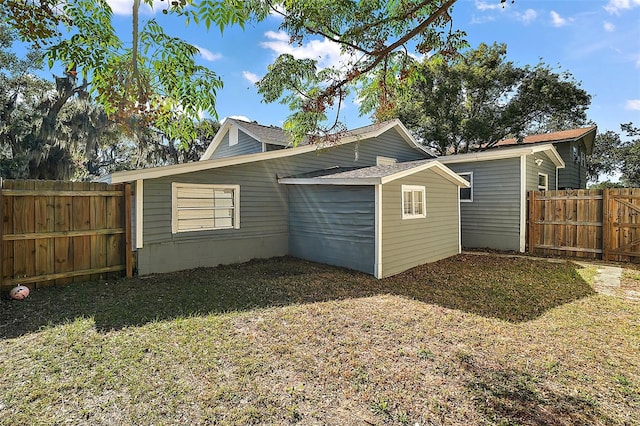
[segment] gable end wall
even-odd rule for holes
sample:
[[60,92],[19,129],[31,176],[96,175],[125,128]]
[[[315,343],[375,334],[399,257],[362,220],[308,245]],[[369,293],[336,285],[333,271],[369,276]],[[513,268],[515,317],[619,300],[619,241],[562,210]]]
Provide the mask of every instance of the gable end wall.
[[[458,190],[457,186],[437,174],[432,170],[426,170],[391,182],[382,186],[382,276],[388,277],[425,263],[439,260],[459,253]],[[425,186],[426,196],[426,218],[402,219],[402,185],[414,185]]]

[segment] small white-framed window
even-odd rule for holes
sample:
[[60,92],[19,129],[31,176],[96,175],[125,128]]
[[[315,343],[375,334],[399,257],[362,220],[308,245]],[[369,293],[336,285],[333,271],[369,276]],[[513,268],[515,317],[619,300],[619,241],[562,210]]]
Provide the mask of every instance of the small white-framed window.
[[426,190],[424,186],[406,185],[402,185],[402,219],[407,219],[422,218],[426,217]]
[[473,202],[473,172],[462,172],[457,174],[469,182],[470,186],[469,188],[464,188],[460,187],[460,202]]
[[548,190],[548,175],[543,173],[538,173],[538,190],[540,191],[544,191]]
[[240,208],[239,204],[240,196],[240,185],[232,185],[202,184],[181,183],[173,182],[172,187],[172,233],[176,233],[211,230],[230,229],[240,229]]

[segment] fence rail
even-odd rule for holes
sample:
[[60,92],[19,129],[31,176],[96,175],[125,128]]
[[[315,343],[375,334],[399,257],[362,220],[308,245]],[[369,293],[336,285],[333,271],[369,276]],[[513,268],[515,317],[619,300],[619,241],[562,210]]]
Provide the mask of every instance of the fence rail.
[[108,185],[100,183],[66,182],[59,181],[5,180],[0,187],[0,215],[2,222],[0,229],[0,287],[5,290],[17,284],[23,284],[34,288],[51,285],[99,278],[116,274],[132,275],[133,266],[131,252],[131,189],[129,184]]
[[529,213],[528,242],[529,252],[538,254],[593,258],[618,261],[640,261],[640,188],[623,188],[619,189],[591,190],[537,191],[529,192]]

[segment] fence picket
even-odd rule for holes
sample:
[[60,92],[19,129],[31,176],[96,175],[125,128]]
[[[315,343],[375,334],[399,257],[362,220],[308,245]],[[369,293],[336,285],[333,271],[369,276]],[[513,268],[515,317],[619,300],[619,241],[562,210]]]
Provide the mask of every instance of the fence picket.
[[44,286],[99,278],[105,275],[120,274],[132,270],[130,246],[126,246],[125,232],[130,232],[124,219],[131,215],[123,209],[130,209],[131,205],[125,201],[126,193],[123,185],[51,181],[19,181],[5,180],[0,189],[0,217],[2,221],[0,231],[0,287],[4,290],[18,283],[34,288]]

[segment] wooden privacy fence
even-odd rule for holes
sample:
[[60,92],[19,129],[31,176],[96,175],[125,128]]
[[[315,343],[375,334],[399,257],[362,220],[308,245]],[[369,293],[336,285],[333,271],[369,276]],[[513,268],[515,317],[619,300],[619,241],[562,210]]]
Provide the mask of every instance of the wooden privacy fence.
[[129,184],[108,185],[100,183],[50,181],[20,181],[4,180],[0,186],[0,216],[2,220],[0,240],[0,287],[5,290],[19,284],[35,288],[48,285],[90,280],[125,272],[127,276],[132,276],[131,235],[131,189]]
[[537,254],[593,258],[615,261],[640,261],[640,188],[623,188],[619,189],[589,190],[573,190],[534,192],[529,193],[528,251]]

